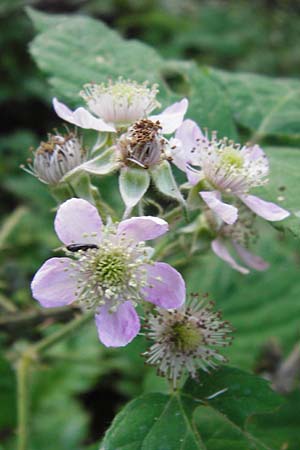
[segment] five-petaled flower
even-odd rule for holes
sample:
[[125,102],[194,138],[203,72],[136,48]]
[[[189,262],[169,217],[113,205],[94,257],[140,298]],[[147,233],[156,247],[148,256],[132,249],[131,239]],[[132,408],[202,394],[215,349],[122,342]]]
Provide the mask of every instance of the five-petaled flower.
[[31,285],[33,296],[43,307],[55,307],[67,305],[75,302],[84,309],[93,309],[95,315],[99,338],[104,345],[114,347],[126,345],[136,336],[140,328],[139,318],[134,307],[145,300],[163,308],[170,309],[179,307],[185,302],[185,284],[181,275],[167,263],[151,261],[152,248],[146,246],[145,241],[155,239],[168,231],[168,224],[162,219],[150,216],[130,218],[119,223],[104,226],[96,208],[85,200],[72,198],[59,207],[55,220],[55,229],[58,236],[65,246],[67,257],[55,257],[46,261],[35,275]]
[[228,200],[232,196],[238,197],[244,204],[258,215],[269,221],[279,221],[289,216],[289,212],[275,204],[264,200],[254,195],[249,195],[250,189],[268,183],[267,177],[269,170],[268,160],[262,149],[257,145],[250,146],[246,145],[242,147],[227,139],[218,140],[214,132],[211,140],[204,136],[196,123],[190,120],[185,120],[176,133],[176,138],[182,143],[173,150],[173,161],[181,170],[185,171],[191,185],[199,185],[200,189],[199,194],[206,204],[227,224],[232,224],[238,219],[238,208],[221,200],[224,195]]

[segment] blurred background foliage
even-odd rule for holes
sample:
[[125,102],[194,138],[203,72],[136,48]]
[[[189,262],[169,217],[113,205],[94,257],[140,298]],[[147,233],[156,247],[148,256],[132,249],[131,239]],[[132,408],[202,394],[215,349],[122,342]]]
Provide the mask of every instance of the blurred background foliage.
[[[14,367],[18,353],[26,344],[50,333],[62,322],[71,319],[73,312],[62,311],[54,315],[42,314],[30,297],[29,284],[35,271],[59,244],[53,231],[54,203],[46,187],[18,168],[30,156],[29,147],[35,147],[58,122],[50,106],[51,92],[45,78],[29,55],[28,46],[35,34],[31,23],[24,10],[24,6],[32,6],[41,11],[57,13],[78,13],[98,18],[126,37],[138,39],[156,48],[162,56],[174,59],[192,58],[199,63],[238,72],[252,72],[276,76],[299,77],[300,65],[299,41],[300,31],[300,2],[293,0],[222,1],[180,0],[44,0],[40,1],[0,0],[0,20],[1,84],[0,88],[1,128],[0,203],[2,224],[0,231],[0,389],[0,449],[11,450],[15,449],[15,382]],[[77,335],[53,348],[31,371],[31,430],[32,450],[83,449],[99,440],[115,414],[126,400],[139,393],[165,389],[164,382],[145,366],[139,355],[146,346],[142,336],[125,349],[108,351],[99,344],[94,328],[87,324]],[[227,351],[232,364],[246,369],[259,371],[262,346],[274,339],[284,355],[288,355],[300,337],[299,319],[299,277],[300,255],[299,243],[290,234],[279,233],[267,225],[257,251],[271,263],[271,269],[266,274],[252,274],[246,278],[237,274],[210,255],[201,256],[186,274],[190,282],[190,290],[201,290],[209,292],[223,310],[225,318],[232,321],[237,330],[235,345]],[[280,418],[260,420],[265,430],[281,424],[282,441],[293,435],[293,442],[288,449],[300,449],[299,424],[290,420],[299,403],[291,396]],[[7,322],[6,317],[12,314],[19,321]],[[105,182],[106,189],[110,188],[109,182]]]

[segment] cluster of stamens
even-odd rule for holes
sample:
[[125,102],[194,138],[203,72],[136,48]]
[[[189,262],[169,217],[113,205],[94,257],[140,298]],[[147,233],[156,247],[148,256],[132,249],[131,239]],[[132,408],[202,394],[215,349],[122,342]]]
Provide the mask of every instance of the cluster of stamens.
[[200,166],[200,170],[203,171],[206,180],[211,186],[226,193],[245,194],[253,187],[261,186],[267,183],[268,165],[266,156],[264,155],[254,159],[250,157],[251,146],[242,146],[227,138],[218,140],[216,132],[213,132],[210,142],[206,136],[197,140],[197,144],[193,150],[194,155],[193,160]]
[[148,119],[142,119],[129,128],[127,132],[120,137],[117,145],[121,155],[121,160],[125,165],[143,167],[141,168],[148,169],[158,164],[164,159],[168,159],[167,155],[168,141],[161,134],[161,126],[159,122],[154,122]]
[[71,132],[65,135],[53,134],[48,134],[48,140],[45,142],[41,142],[40,146],[33,152],[35,158],[28,160],[28,167],[21,166],[23,169],[35,176],[45,183],[52,185],[59,183],[65,174],[81,164],[85,160],[86,152],[76,134]]
[[221,320],[221,314],[213,310],[215,304],[205,298],[200,300],[197,295],[193,295],[188,303],[180,309],[166,311],[162,310],[156,311],[156,313],[147,317],[146,324],[147,337],[155,343],[144,354],[147,363],[157,367],[157,371],[159,375],[166,377],[172,381],[174,388],[183,371],[187,370],[194,379],[197,375],[197,370],[201,369],[205,371],[216,368],[218,364],[227,361],[218,351],[215,347],[223,347],[229,345],[233,338],[228,334],[232,332],[232,326],[227,322]]
[[[97,248],[90,248],[71,253],[66,249],[67,255],[75,258],[71,264],[70,275],[76,277],[77,283],[77,288],[76,295],[79,306],[85,310],[93,310],[96,312],[98,308],[104,305],[108,305],[111,312],[115,312],[120,304],[129,299],[135,305],[143,299],[141,291],[146,284],[147,276],[144,264],[150,264],[148,256],[149,252],[144,242],[137,243],[124,237],[116,235],[115,230],[111,227],[106,227],[101,242]],[[79,270],[80,275],[75,273]]]
[[225,224],[222,225],[220,232],[223,236],[228,237],[236,242],[245,248],[249,248],[253,244],[255,244],[258,238],[258,232],[255,223],[256,215],[244,205],[239,201],[239,215],[238,219],[235,223],[231,225]]
[[124,126],[128,125],[138,120],[146,117],[156,108],[160,106],[156,98],[158,91],[156,83],[152,87],[148,87],[148,81],[141,84],[136,82],[119,78],[117,82],[109,81],[107,84],[103,83],[99,84],[93,83],[86,84],[80,94],[86,102],[90,110],[107,122],[112,122]]

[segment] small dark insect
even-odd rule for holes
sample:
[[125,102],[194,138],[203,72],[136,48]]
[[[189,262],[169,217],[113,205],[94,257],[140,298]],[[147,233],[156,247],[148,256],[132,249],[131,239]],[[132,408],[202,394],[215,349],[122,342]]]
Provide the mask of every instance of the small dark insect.
[[67,250],[71,251],[72,252],[76,252],[80,250],[86,251],[89,249],[97,249],[99,248],[98,245],[94,244],[71,244],[67,246],[66,245]]

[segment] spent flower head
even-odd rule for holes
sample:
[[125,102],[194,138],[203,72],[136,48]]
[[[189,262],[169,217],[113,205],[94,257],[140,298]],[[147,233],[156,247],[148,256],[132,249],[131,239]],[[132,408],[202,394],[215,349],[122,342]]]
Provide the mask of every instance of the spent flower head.
[[192,295],[190,300],[181,308],[170,311],[156,310],[154,314],[149,315],[146,320],[146,336],[154,342],[148,350],[142,355],[146,357],[146,363],[157,367],[158,374],[167,378],[173,382],[174,388],[185,370],[189,373],[191,377],[196,378],[198,369],[208,372],[212,369],[216,368],[219,364],[226,361],[225,357],[219,353],[218,347],[224,347],[230,344],[232,340],[231,334],[232,328],[228,322],[222,321],[221,312],[214,312],[214,303],[206,299],[208,298],[199,299],[199,295]]
[[111,224],[104,226],[96,208],[87,201],[80,199],[70,199],[59,207],[55,220],[55,229],[58,236],[65,246],[66,257],[52,258],[45,262],[36,274],[32,282],[33,297],[44,307],[54,307],[67,305],[75,302],[84,310],[94,310],[99,337],[104,345],[116,347],[128,344],[139,333],[140,325],[135,306],[147,301],[166,309],[180,307],[185,299],[185,284],[179,272],[166,263],[151,260],[152,248],[146,246],[145,241],[155,239],[168,231],[168,224],[164,220],[149,216],[132,218],[117,224]]
[[[249,195],[249,191],[253,188],[268,183],[269,164],[267,157],[261,148],[257,145],[241,145],[225,138],[218,140],[215,132],[209,141],[208,135],[203,135],[196,123],[186,119],[176,133],[176,138],[180,144],[175,147],[172,155],[174,162],[180,169],[185,171],[191,185],[199,185],[200,190],[199,194],[206,204],[226,223],[232,224],[238,219],[238,209],[232,205],[232,198],[238,198],[250,209],[267,220],[274,221],[282,220],[288,216],[289,212],[273,203],[265,201],[255,195]],[[229,200],[229,204],[222,201],[222,196]]]
[[81,140],[75,132],[69,132],[66,134],[60,134],[57,132],[54,134],[48,134],[48,140],[40,143],[40,145],[33,153],[33,159],[30,159],[28,167],[21,166],[22,168],[39,179],[46,184],[55,185],[59,183],[66,174],[83,163],[86,157],[86,151],[83,146]]

